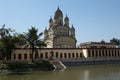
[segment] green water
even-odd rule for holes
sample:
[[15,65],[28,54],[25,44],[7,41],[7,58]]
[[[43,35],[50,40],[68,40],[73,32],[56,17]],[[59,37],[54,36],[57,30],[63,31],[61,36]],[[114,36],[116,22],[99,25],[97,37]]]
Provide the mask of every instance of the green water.
[[120,65],[116,64],[118,65],[97,65],[91,66],[93,65],[89,66],[82,66],[74,67],[70,67],[64,70],[48,71],[40,71],[25,73],[17,74],[13,73],[15,74],[0,74],[0,80],[120,80]]

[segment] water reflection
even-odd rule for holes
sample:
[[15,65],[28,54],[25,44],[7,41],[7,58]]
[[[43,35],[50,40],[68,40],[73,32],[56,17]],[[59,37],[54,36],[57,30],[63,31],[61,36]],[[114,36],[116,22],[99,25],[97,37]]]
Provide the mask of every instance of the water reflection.
[[88,70],[84,70],[83,75],[84,73],[83,77],[84,75],[84,79],[82,80],[89,80],[89,71]]
[[0,74],[0,80],[120,80],[120,65],[100,65],[102,66],[98,65],[93,65],[95,66],[85,66],[71,67],[61,71],[62,70],[50,71],[43,71],[33,72],[27,73],[11,74]]

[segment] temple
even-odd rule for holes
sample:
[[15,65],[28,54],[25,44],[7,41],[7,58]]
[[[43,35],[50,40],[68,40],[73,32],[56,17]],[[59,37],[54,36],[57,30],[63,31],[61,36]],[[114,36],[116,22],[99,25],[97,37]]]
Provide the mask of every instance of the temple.
[[[77,42],[75,34],[75,27],[73,25],[69,25],[69,18],[66,14],[65,18],[63,18],[63,14],[61,10],[59,8],[55,11],[54,18],[50,17],[49,22],[49,27],[44,29],[44,41],[47,46],[43,48],[37,48],[37,50],[38,52],[34,54],[34,59],[39,60],[43,59],[48,60],[58,60],[62,62],[63,64],[68,65],[80,65],[84,63],[87,64],[111,63],[120,62],[120,48],[118,48],[112,43],[103,41],[97,42],[88,42],[82,43],[78,46],[80,47],[76,47],[76,42]],[[31,51],[31,49],[16,48],[12,55],[11,56],[11,60],[16,61],[31,61],[32,56]]]
[[75,29],[73,25],[70,27],[69,24],[69,19],[67,15],[66,16],[64,19],[64,22],[63,19],[63,15],[62,11],[58,8],[55,12],[54,16],[54,20],[51,16],[49,20],[49,25],[48,29],[45,29],[44,32],[44,41],[47,46],[47,48],[76,48],[76,41],[77,43],[75,36]]

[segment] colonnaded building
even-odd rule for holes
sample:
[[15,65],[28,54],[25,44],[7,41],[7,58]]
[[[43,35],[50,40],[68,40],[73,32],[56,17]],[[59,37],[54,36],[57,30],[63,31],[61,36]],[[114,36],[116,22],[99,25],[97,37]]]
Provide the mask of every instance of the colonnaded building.
[[[58,59],[62,61],[64,62],[62,63],[66,63],[70,61],[74,62],[75,61],[101,61],[102,64],[103,60],[109,62],[109,61],[120,60],[120,48],[115,48],[117,47],[113,44],[108,42],[103,41],[99,42],[91,42],[81,43],[79,47],[76,47],[76,43],[77,41],[75,35],[75,29],[73,25],[69,25],[69,17],[66,15],[64,19],[62,11],[59,8],[55,11],[54,18],[50,17],[49,22],[49,27],[44,30],[44,41],[47,46],[48,47],[42,48],[37,49],[38,53],[35,53],[34,56],[35,59],[45,59],[49,60],[52,56],[53,59]],[[16,48],[16,49],[11,56],[11,59],[16,61],[23,60],[23,61],[26,60],[28,61],[31,60],[32,56],[31,51],[30,49]]]

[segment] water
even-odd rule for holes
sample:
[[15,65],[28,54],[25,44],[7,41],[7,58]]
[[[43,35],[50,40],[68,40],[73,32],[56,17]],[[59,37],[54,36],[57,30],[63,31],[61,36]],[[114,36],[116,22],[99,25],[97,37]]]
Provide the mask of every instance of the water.
[[84,66],[70,67],[64,70],[48,71],[40,71],[34,72],[24,73],[14,74],[16,73],[12,74],[0,74],[0,80],[120,80],[120,65],[116,64],[112,65],[96,65]]

